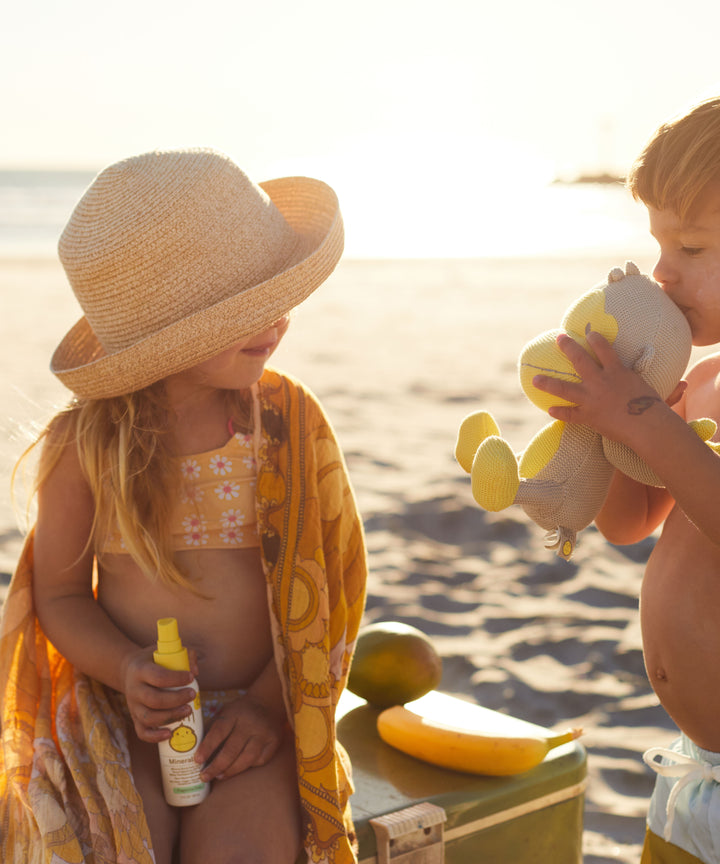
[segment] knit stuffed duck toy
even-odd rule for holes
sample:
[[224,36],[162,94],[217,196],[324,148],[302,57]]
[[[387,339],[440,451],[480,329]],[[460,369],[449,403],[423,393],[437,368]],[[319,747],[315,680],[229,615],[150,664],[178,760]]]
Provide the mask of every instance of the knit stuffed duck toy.
[[[487,511],[500,511],[514,504],[520,505],[531,520],[547,531],[546,546],[568,561],[575,547],[577,533],[589,525],[603,506],[615,467],[644,484],[662,486],[661,481],[636,454],[626,446],[605,438],[587,426],[554,421],[542,428],[518,456],[501,436],[499,428],[491,414],[481,410],[466,417],[459,430],[455,456],[463,469],[471,475],[472,493],[478,504]],[[606,282],[581,296],[566,312],[560,328],[543,333],[524,346],[519,362],[520,384],[528,399],[544,412],[554,404],[570,404],[536,389],[531,382],[537,373],[572,379],[578,377],[573,366],[557,346],[556,337],[563,331],[588,350],[585,334],[591,331],[600,332],[614,347],[625,366],[635,369],[665,400],[672,393],[687,367],[691,350],[691,330],[682,313],[652,278],[642,274],[634,263],[628,262],[625,267],[612,270]],[[709,443],[717,428],[713,420],[705,419],[691,422],[697,434],[718,452],[720,447]]]

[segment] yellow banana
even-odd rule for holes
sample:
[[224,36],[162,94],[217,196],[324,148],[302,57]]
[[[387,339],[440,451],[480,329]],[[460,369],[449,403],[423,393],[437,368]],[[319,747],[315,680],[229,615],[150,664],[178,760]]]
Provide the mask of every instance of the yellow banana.
[[570,729],[557,735],[544,728],[464,701],[448,695],[433,691],[420,699],[384,710],[377,718],[377,726],[380,737],[388,744],[414,757],[439,766],[465,772],[492,775],[510,775],[523,772],[539,764],[551,749],[579,737],[581,729]]

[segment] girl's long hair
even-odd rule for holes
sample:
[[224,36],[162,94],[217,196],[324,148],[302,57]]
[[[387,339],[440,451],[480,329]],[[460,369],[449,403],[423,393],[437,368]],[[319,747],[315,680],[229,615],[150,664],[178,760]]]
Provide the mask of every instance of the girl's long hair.
[[[95,511],[89,543],[100,559],[106,539],[118,532],[123,540],[125,550],[148,577],[173,585],[191,587],[174,560],[170,525],[174,506],[182,492],[181,473],[176,470],[177,456],[173,447],[172,420],[162,381],[137,392],[112,398],[95,400],[77,399],[53,418],[34,444],[23,454],[18,465],[39,443],[43,445],[33,492],[41,487],[57,463],[65,447],[75,445],[83,474],[94,497]],[[251,431],[251,403],[249,391],[225,391],[228,417],[237,431]]]

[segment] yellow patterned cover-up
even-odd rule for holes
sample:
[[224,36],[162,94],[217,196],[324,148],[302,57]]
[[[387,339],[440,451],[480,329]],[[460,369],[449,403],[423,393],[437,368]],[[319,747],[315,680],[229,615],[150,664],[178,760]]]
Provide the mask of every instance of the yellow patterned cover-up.
[[[348,759],[335,735],[335,709],[346,680],[364,605],[366,560],[363,532],[342,456],[324,412],[311,393],[291,377],[267,369],[255,392],[258,451],[257,514],[277,661],[284,687],[288,716],[294,730],[306,855],[314,864],[343,864],[357,860],[348,798],[352,790]],[[58,864],[148,864],[154,860],[145,814],[130,772],[126,724],[116,694],[72,667],[45,638],[36,617],[32,597],[33,539],[30,532],[5,602],[0,637],[0,712],[2,743],[0,750],[0,860],[5,864],[51,862]]]

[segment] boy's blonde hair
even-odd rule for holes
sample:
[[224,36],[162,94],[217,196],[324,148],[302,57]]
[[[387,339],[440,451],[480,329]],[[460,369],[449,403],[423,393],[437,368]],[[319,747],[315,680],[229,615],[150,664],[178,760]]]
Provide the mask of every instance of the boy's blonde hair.
[[720,182],[720,97],[703,101],[685,114],[663,125],[658,129],[632,167],[627,180],[627,185],[635,199],[657,210],[671,209],[682,219],[689,214],[699,194],[712,182]]
[[[36,492],[41,487],[57,463],[65,447],[76,447],[81,469],[94,497],[95,512],[89,542],[100,559],[105,540],[114,532],[120,532],[126,550],[146,576],[152,579],[158,578],[167,584],[191,587],[174,561],[170,523],[177,496],[182,494],[181,477],[176,467],[169,412],[162,381],[137,392],[106,399],[77,399],[51,421],[30,450],[40,443],[44,443],[34,487]],[[228,417],[236,431],[251,431],[251,399],[248,391],[225,391]]]

